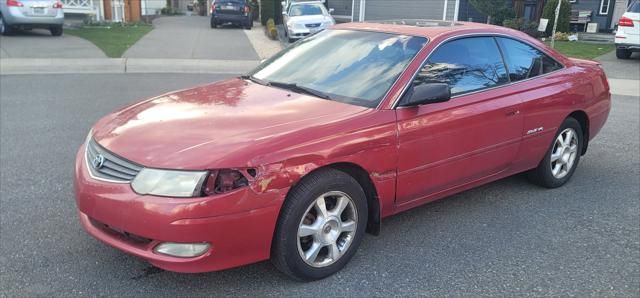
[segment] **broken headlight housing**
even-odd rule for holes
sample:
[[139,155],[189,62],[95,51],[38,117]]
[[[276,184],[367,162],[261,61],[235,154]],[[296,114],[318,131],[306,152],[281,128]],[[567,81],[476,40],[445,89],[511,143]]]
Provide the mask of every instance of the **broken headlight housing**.
[[167,170],[144,168],[138,174],[132,182],[131,187],[137,193],[143,195],[151,195],[173,197],[181,197],[185,198],[206,196],[225,193],[248,185],[256,175],[255,169],[246,169],[240,170],[232,169],[228,169],[208,171],[185,171]]

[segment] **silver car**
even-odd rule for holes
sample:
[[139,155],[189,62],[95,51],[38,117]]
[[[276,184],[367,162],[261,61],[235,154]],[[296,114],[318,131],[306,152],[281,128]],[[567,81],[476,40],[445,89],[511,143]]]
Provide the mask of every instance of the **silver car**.
[[58,0],[0,0],[0,34],[5,35],[9,35],[16,29],[25,29],[40,28],[49,29],[53,36],[62,36],[64,19],[63,4]]
[[282,6],[286,8],[283,12],[283,18],[285,26],[285,33],[290,43],[294,41],[327,28],[335,24],[335,19],[329,14],[334,10],[332,9],[327,10],[321,1],[306,1],[304,2],[290,2],[287,8],[284,1]]

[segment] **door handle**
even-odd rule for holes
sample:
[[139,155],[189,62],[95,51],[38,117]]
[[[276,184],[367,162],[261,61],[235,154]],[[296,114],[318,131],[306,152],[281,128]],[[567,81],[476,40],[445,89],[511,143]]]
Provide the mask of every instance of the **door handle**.
[[519,110],[513,110],[515,111],[510,111],[506,113],[506,116],[515,116],[521,113],[520,112]]

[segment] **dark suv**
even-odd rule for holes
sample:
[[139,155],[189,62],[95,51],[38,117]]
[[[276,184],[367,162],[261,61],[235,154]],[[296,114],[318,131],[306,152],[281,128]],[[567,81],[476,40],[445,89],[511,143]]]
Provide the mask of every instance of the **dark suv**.
[[215,28],[219,25],[230,23],[237,25],[242,26],[246,29],[251,29],[253,24],[251,6],[248,0],[215,0],[211,6],[211,28]]

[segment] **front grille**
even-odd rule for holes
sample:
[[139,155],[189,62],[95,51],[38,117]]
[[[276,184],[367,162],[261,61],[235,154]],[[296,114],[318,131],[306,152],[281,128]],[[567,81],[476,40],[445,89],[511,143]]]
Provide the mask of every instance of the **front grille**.
[[138,165],[117,156],[111,153],[99,145],[95,140],[91,139],[88,144],[86,152],[87,166],[94,178],[115,182],[125,183],[132,181],[135,177],[142,169],[142,167]]
[[316,28],[320,26],[322,24],[320,23],[317,23],[313,24],[306,24],[305,26],[308,28]]

